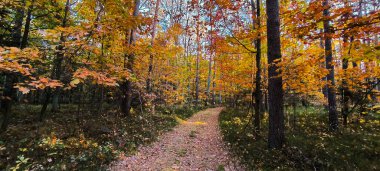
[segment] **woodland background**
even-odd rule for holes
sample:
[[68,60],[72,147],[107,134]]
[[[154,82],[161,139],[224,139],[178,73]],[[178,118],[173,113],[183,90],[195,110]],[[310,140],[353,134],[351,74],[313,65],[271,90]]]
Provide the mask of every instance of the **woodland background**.
[[1,98],[0,169],[68,170],[86,168],[102,168],[119,156],[133,153],[138,146],[154,141],[157,136],[175,126],[179,119],[186,119],[199,110],[217,105],[227,107],[220,117],[220,126],[225,139],[235,153],[248,168],[294,168],[315,169],[338,168],[372,170],[379,169],[379,111],[378,99],[380,87],[379,47],[380,2],[376,0],[266,0],[84,0],[0,0],[0,90]]

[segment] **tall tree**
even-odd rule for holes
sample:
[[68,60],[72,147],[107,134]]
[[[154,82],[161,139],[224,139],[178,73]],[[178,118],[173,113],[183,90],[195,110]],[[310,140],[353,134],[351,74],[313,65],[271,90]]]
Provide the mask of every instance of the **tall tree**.
[[[347,121],[349,106],[349,94],[350,94],[347,81],[347,71],[349,62],[347,56],[343,55],[342,64],[343,73],[342,84],[342,89],[341,93],[342,99],[342,111],[341,109],[343,120],[343,125],[347,125]],[[346,32],[347,31],[344,31],[343,36],[343,50],[348,52],[347,55],[350,55],[350,50],[348,46],[348,36]],[[343,16],[344,21],[345,20],[348,20],[350,13],[346,12]],[[348,4],[347,0],[345,0],[344,2],[346,9],[348,5]]]
[[[153,48],[154,44],[154,41],[156,33],[156,26],[158,19],[158,14],[161,0],[157,0],[155,6],[155,11],[153,20],[152,29],[151,45]],[[148,73],[147,83],[146,88],[148,93],[150,93],[152,90],[152,81],[153,63],[154,58],[153,54],[150,54],[149,60]]]
[[[127,116],[131,115],[130,114],[131,105],[132,101],[132,93],[133,95],[132,86],[132,82],[129,78],[122,83],[121,88],[122,93],[123,93],[121,101],[121,111]],[[133,67],[135,58],[135,54],[125,54],[124,59],[124,69],[128,69],[130,71],[129,72],[133,73]],[[129,47],[134,44],[135,40],[135,29],[130,29],[130,31],[125,33],[126,41],[125,39],[127,46],[129,46]],[[135,0],[135,3],[133,12],[133,16],[136,17],[138,16],[139,12],[140,0]],[[129,33],[129,37],[128,39],[128,35]]]
[[275,64],[281,59],[280,27],[279,8],[279,4],[278,0],[267,0],[266,5],[267,9],[266,10],[268,16],[267,19],[267,41],[268,53],[267,51],[269,68],[268,69],[268,75],[269,79],[268,84],[269,106],[269,122],[268,145],[269,148],[281,148],[285,142],[284,129],[284,122],[283,99],[283,88],[282,77],[279,72],[280,67]]
[[5,77],[5,81],[3,93],[1,103],[1,108],[3,113],[2,124],[1,122],[0,132],[2,132],[6,130],[8,126],[9,122],[12,103],[13,102],[15,98],[15,94],[16,90],[15,91],[14,84],[16,83],[17,79],[15,75],[13,74],[6,74]]
[[24,9],[26,4],[25,0],[22,0],[21,2],[21,6],[16,9],[16,12],[14,20],[14,24],[13,29],[11,34],[12,36],[12,42],[9,46],[20,47],[21,45],[22,31],[23,21],[25,13],[25,11]]
[[334,131],[338,129],[338,118],[336,106],[335,84],[334,69],[333,61],[332,56],[332,39],[331,37],[332,31],[331,29],[329,16],[330,16],[329,8],[330,8],[328,0],[324,0],[322,3],[323,9],[323,16],[325,17],[323,23],[324,27],[325,55],[326,69],[329,71],[327,76],[327,80],[329,83],[329,85],[327,89],[328,100],[329,122],[329,126],[330,130]]
[[255,112],[254,117],[254,125],[256,134],[260,133],[260,113],[261,93],[262,95],[261,88],[261,32],[260,34],[261,23],[260,16],[261,18],[260,3],[261,0],[256,0],[256,12],[254,11],[255,7],[254,1],[252,0],[251,1],[252,11],[252,15],[256,13],[254,24],[256,25],[258,31],[258,35],[255,41],[256,51],[256,59],[255,57],[256,63],[256,72],[255,83],[254,100],[255,98],[254,109]]
[[34,10],[34,6],[35,0],[32,0],[30,6],[28,7],[25,23],[24,30],[22,38],[20,47],[23,48],[25,48],[27,46],[30,29],[30,25],[32,20],[32,11]]
[[211,97],[211,92],[210,87],[211,89],[211,83],[212,79],[211,77],[212,71],[213,53],[213,18],[213,3],[210,1],[208,5],[209,10],[209,14],[210,22],[209,20],[210,28],[210,33],[209,37],[210,41],[210,50],[209,54],[208,69],[207,86],[206,93],[207,91],[207,96],[206,105],[209,102],[213,103],[210,97]]
[[[5,74],[3,96],[1,99],[1,107],[3,111],[3,117],[0,129],[1,132],[6,130],[8,126],[12,105],[16,97],[16,90],[13,85],[17,82],[17,76],[13,73],[9,72]],[[23,0],[20,7],[18,7],[15,14],[14,25],[12,28],[11,35],[11,40],[7,46],[19,47],[21,46],[22,30],[22,26],[24,15],[25,0]]]
[[[55,57],[53,66],[51,74],[51,78],[54,79],[59,80],[61,79],[62,69],[62,62],[63,64],[65,54],[64,49],[64,45],[66,41],[66,38],[63,32],[60,36],[59,44],[57,47],[56,57]],[[53,96],[52,99],[52,111],[57,111],[58,109],[58,102],[61,90],[62,89],[58,88],[53,91],[49,88],[46,91],[45,100],[40,112],[39,120],[43,120],[44,119],[46,110],[50,100],[50,97]],[[61,22],[61,26],[62,28],[66,28],[67,27],[70,9],[70,0],[66,0],[64,11],[64,15]],[[59,14],[57,14],[57,19],[61,18]]]
[[198,106],[199,100],[199,84],[200,80],[199,71],[201,47],[200,40],[200,7],[199,0],[198,0],[196,6],[197,10],[196,23],[196,40],[197,46],[196,63],[196,70],[195,87],[195,100],[196,106]]

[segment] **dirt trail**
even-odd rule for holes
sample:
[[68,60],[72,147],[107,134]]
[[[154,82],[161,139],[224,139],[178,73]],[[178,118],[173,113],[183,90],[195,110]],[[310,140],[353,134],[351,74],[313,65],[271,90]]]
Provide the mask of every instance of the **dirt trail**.
[[223,108],[211,108],[199,112],[192,117],[188,121],[183,121],[171,131],[159,137],[159,140],[149,146],[139,148],[138,152],[136,155],[128,157],[117,162],[111,168],[111,170],[131,170],[135,171],[146,170],[203,170],[227,170],[244,170],[229,154],[222,140],[220,131],[218,125],[218,116],[222,109]]

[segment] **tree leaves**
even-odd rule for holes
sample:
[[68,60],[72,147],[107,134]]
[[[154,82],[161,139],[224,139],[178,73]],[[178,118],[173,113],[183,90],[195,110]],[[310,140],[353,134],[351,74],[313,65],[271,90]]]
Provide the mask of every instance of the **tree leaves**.
[[72,87],[76,87],[76,85],[80,83],[80,80],[76,78],[77,79],[75,79],[70,82],[70,86]]

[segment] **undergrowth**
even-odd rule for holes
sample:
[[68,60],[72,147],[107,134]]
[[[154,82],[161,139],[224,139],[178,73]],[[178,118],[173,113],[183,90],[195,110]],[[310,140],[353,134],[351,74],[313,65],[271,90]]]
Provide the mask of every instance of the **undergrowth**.
[[176,118],[186,119],[199,110],[193,107],[183,106],[158,107],[154,114],[138,111],[133,111],[131,116],[126,117],[120,114],[117,110],[107,109],[105,113],[99,114],[92,112],[77,112],[76,107],[72,105],[62,105],[60,112],[49,114],[48,118],[42,122],[38,122],[36,117],[41,106],[30,105],[16,106],[12,119],[11,124],[8,130],[0,135],[0,170],[94,170],[105,169],[109,163],[122,155],[130,155],[134,153],[138,146],[153,142],[163,132],[171,130],[177,123]]
[[247,110],[237,109],[225,109],[220,116],[220,126],[225,140],[231,148],[232,151],[249,170],[376,170],[380,169],[380,132],[379,120],[375,117],[365,120],[365,122],[354,122],[345,127],[341,125],[339,132],[335,133],[328,132],[327,127],[327,116],[322,107],[313,107],[303,108],[299,107],[295,113],[288,111],[287,119],[285,123],[286,127],[286,146],[281,150],[268,150],[267,145],[268,122],[266,114],[262,122],[262,132],[256,137],[253,133],[253,129],[251,124],[246,125],[251,117],[251,113]]

